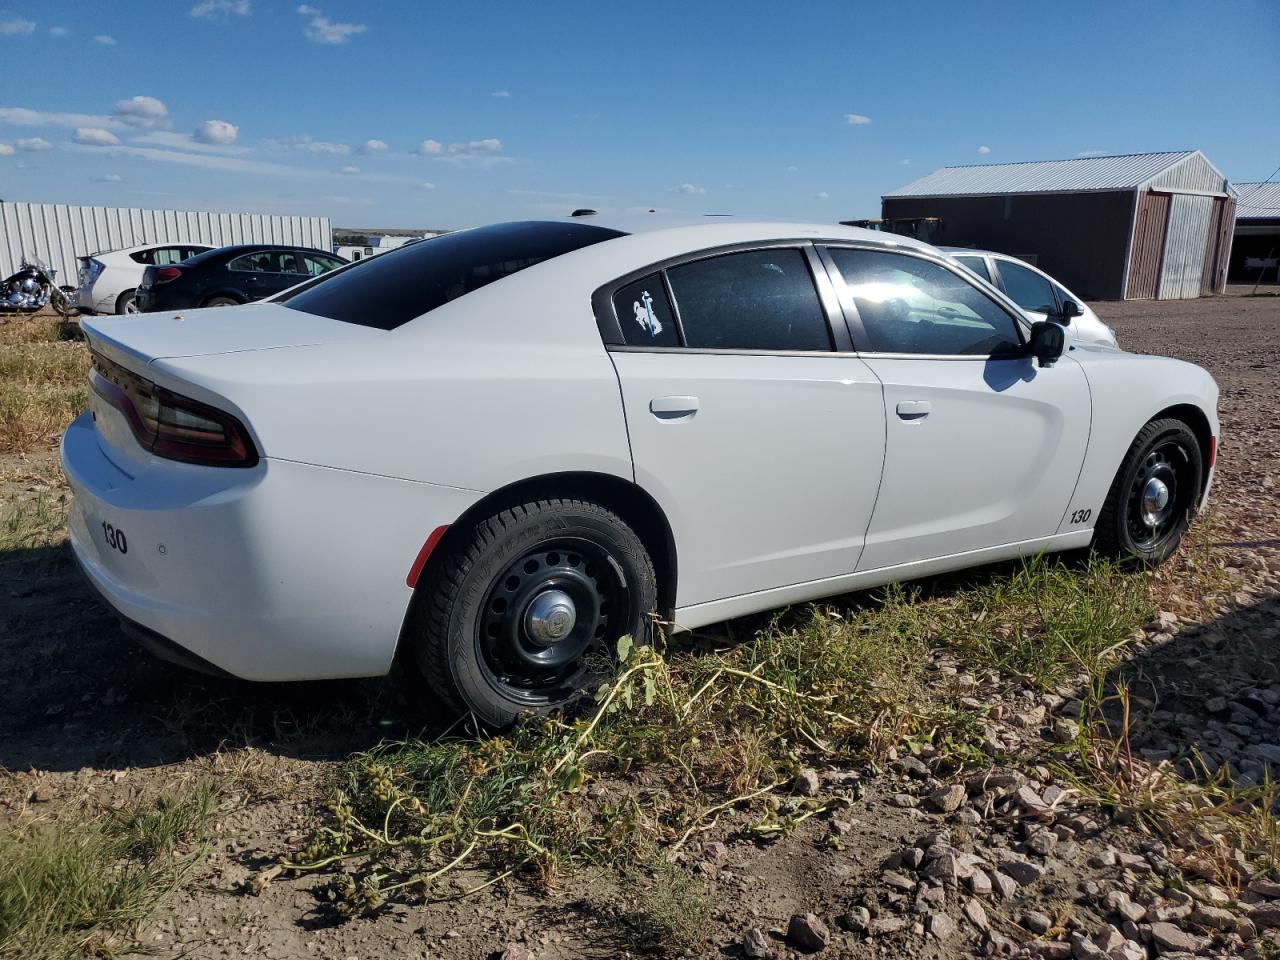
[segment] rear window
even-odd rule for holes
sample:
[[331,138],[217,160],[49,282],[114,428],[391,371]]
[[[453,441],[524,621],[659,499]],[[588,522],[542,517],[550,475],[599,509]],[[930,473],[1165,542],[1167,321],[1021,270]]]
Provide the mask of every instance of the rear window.
[[394,329],[442,305],[493,282],[544,261],[593,244],[625,235],[618,231],[587,224],[548,222],[517,222],[488,226],[413,243],[362,261],[357,265],[318,279],[277,301],[297,310],[345,322],[386,330]]

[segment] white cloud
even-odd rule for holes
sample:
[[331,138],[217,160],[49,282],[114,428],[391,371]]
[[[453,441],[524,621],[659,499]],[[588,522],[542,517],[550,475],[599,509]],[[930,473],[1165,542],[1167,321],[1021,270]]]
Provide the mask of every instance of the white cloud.
[[415,184],[417,189],[430,190],[435,189],[435,184],[428,181],[420,181]]
[[866,125],[871,123],[871,120],[868,116],[854,113],[844,115],[846,122],[851,125]]
[[351,36],[365,33],[368,29],[367,24],[336,21],[332,21],[316,8],[305,3],[296,8],[299,14],[310,18],[303,35],[313,42],[327,44],[344,44]]
[[360,174],[361,168],[355,165],[345,165],[340,168],[339,172],[343,174],[350,175]]
[[368,139],[358,149],[359,153],[368,154],[385,151],[389,148],[385,141],[378,139]]
[[422,141],[413,152],[420,155],[457,164],[475,164],[483,167],[514,162],[510,158],[500,155],[503,148],[502,142],[497,138],[487,138],[474,140],[451,142],[446,145],[437,140],[429,138]]
[[92,181],[97,182],[118,183],[123,181],[123,177],[117,174],[103,174],[91,178]]
[[69,34],[69,30],[65,27],[61,26],[54,26],[49,29],[49,35],[59,38],[65,37]]
[[73,138],[76,143],[100,146],[118,145],[120,141],[116,135],[105,129],[94,127],[80,127],[75,130]]
[[790,165],[786,167],[786,173],[795,173],[799,171],[799,167],[795,165]]
[[169,117],[167,108],[163,102],[153,97],[140,95],[118,101],[116,105],[115,116],[120,122],[133,126],[149,128],[169,127]]
[[444,147],[439,141],[429,138],[423,140],[414,152],[427,156],[437,156],[443,153]]
[[472,155],[498,152],[502,150],[502,145],[500,140],[496,138],[486,138],[484,139],[450,143],[447,148],[447,152],[451,155]]
[[201,0],[190,9],[189,16],[211,20],[220,19],[225,20],[232,16],[248,16],[251,11],[250,0]]
[[351,152],[351,148],[346,144],[313,140],[308,134],[289,138],[280,142],[284,145],[294,149],[303,150],[316,154],[345,156]]
[[672,188],[672,192],[690,195],[706,194],[706,189],[687,182],[676,187]]
[[81,126],[102,127],[110,127],[118,125],[118,121],[111,117],[87,114],[38,111],[21,107],[0,107],[0,122],[21,126],[56,126],[77,127]]
[[24,36],[32,34],[35,30],[37,24],[33,21],[18,17],[5,17],[0,19],[0,36]]
[[112,46],[116,45],[118,43],[112,35],[100,34],[93,37],[94,42],[101,45]]
[[900,161],[903,166],[911,165],[912,161],[909,157]]
[[154,130],[132,138],[135,144],[153,145],[189,151],[230,155],[242,155],[251,152],[248,148],[231,144],[208,143],[197,140],[194,135],[162,130]]
[[491,96],[495,98],[511,98],[511,93],[506,90],[498,90],[491,93]]
[[0,156],[11,156],[15,153],[15,149],[11,144],[0,142]]
[[199,143],[208,144],[227,145],[233,143],[237,138],[239,129],[237,125],[223,120],[212,120],[204,120],[199,124],[192,135],[194,140]]
[[988,154],[991,152],[991,148],[986,145],[980,145],[976,151],[980,154]]
[[40,137],[33,137],[31,138],[24,138],[16,140],[16,145],[19,150],[28,151],[44,151],[52,149],[53,145],[48,141]]
[[830,195],[827,191],[820,191],[815,195],[817,199],[829,199]]

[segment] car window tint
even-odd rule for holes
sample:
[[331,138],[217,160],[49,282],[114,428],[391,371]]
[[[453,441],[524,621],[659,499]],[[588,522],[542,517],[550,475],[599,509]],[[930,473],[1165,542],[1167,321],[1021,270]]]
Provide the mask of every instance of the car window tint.
[[1068,300],[1073,300],[1080,306],[1080,302],[1076,297],[1060,285],[1054,282],[1053,289],[1058,298],[1059,304]]
[[1021,343],[1015,320],[965,278],[931,261],[895,253],[868,250],[831,249],[831,256],[851,293],[867,340],[854,345],[861,351],[945,355],[987,355],[1008,351]]
[[252,272],[278,272],[274,258],[270,251],[249,254],[236,258],[229,262],[228,266],[229,270]]
[[283,273],[300,274],[306,273],[302,264],[302,255],[293,251],[282,251],[277,254],[278,258],[278,270]]
[[958,261],[966,268],[985,281],[991,282],[991,275],[988,269],[985,259],[981,257],[957,257]]
[[166,248],[160,248],[153,251],[151,262],[156,265],[170,265],[182,262],[186,257],[182,249],[175,247],[170,247]]
[[615,309],[625,341],[628,345],[675,347],[680,345],[679,335],[661,274],[656,273],[629,284],[615,292],[613,299]]
[[750,350],[830,351],[832,347],[826,321],[803,253],[795,249],[771,249],[723,255],[670,268],[668,274],[687,347]]
[[999,270],[1004,290],[1013,301],[1026,310],[1042,313],[1049,313],[1057,311],[1051,284],[1046,278],[1027,268],[1007,260],[999,260]]
[[624,235],[618,231],[583,223],[532,221],[500,224],[439,236],[424,242],[409,244],[360,262],[359,267],[334,271],[314,280],[278,301],[294,309],[346,322],[388,330],[393,329],[440,306],[519,271],[575,250]]
[[128,255],[132,260],[140,264],[149,264],[153,263],[153,251],[149,249],[134,252]]

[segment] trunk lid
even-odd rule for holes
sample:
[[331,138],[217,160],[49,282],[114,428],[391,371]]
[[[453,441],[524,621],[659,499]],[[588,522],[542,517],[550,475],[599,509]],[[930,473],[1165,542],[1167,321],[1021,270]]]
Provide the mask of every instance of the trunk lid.
[[136,369],[156,360],[323,344],[345,340],[364,340],[387,337],[383,331],[300,312],[276,303],[260,302],[242,306],[85,318],[81,324],[93,347]]

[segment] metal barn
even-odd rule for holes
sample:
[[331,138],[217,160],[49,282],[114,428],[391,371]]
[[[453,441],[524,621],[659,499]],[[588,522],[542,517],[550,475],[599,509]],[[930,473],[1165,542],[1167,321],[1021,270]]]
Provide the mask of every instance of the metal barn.
[[1245,182],[1233,185],[1239,196],[1228,278],[1231,282],[1248,283],[1280,283],[1280,182]]
[[936,216],[942,222],[936,243],[989,249],[1021,257],[1051,274],[1083,297],[1094,299],[1185,299],[1223,290],[1235,216],[1235,193],[1225,177],[1197,150],[1050,161],[945,167],[882,197],[882,217],[891,220]]
[[102,207],[0,201],[0,279],[15,271],[24,256],[36,256],[58,271],[58,283],[75,284],[80,256],[150,243],[196,242],[220,246],[241,243],[280,243],[304,245],[329,250],[333,233],[329,218]]

